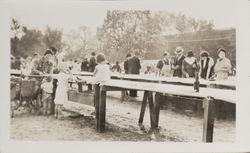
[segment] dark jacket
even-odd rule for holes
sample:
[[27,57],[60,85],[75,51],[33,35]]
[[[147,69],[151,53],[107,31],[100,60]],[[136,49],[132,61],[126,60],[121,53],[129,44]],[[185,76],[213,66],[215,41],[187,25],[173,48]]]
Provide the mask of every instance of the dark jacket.
[[95,68],[96,64],[97,66],[96,60],[94,56],[93,55],[90,59],[89,66],[89,72],[94,72]]
[[128,58],[125,62],[124,60],[124,66],[125,74],[128,74],[129,69],[128,62]]
[[135,56],[131,58],[128,60],[128,73],[131,74],[139,74],[141,68],[140,61],[138,57]]
[[182,57],[178,59],[177,58],[174,60],[174,64],[173,65],[175,66],[179,66],[179,68],[175,70],[174,69],[173,76],[178,77],[182,77],[182,63],[185,58],[185,57],[183,54]]
[[81,71],[89,71],[89,62],[86,60],[82,62],[81,65]]

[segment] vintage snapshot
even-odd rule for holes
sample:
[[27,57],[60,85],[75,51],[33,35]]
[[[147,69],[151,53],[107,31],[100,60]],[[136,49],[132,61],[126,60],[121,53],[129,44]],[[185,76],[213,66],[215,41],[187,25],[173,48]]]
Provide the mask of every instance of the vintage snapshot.
[[200,2],[195,4],[185,2],[179,5],[171,1],[156,6],[140,2],[136,5],[120,2],[108,2],[93,3],[79,2],[30,4],[12,3],[10,7],[10,40],[11,44],[10,55],[10,139],[21,141],[63,141],[98,142],[166,142],[235,143],[236,135],[237,106],[236,85],[237,74],[236,63],[236,16],[233,5],[221,6],[209,1]]

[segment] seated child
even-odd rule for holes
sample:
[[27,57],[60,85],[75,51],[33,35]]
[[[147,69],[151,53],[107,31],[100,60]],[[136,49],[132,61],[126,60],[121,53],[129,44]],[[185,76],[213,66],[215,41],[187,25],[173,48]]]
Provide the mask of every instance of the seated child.
[[93,75],[95,78],[95,83],[98,84],[103,83],[109,80],[110,78],[110,67],[107,63],[107,61],[105,59],[105,55],[103,53],[99,53],[96,57],[97,64],[98,64],[95,68]]
[[41,86],[42,92],[42,103],[43,107],[42,110],[44,115],[48,115],[52,112],[50,112],[51,108],[52,96],[53,91],[53,87],[52,78],[50,77],[46,77],[44,80],[44,81]]

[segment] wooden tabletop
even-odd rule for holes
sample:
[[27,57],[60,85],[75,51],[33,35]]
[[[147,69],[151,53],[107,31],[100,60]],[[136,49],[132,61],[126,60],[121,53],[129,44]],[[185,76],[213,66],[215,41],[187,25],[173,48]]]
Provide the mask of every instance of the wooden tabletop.
[[[103,86],[110,87],[114,87],[126,89],[133,89],[143,91],[149,91],[156,92],[173,95],[179,96],[183,96],[197,98],[201,98],[212,97],[217,100],[220,100],[232,103],[236,103],[236,90],[229,90],[223,89],[209,88],[203,87],[205,88],[200,87],[200,91],[198,93],[194,90],[192,86],[175,85],[169,84],[163,84],[146,82],[142,82],[125,80],[118,80],[110,79],[110,80],[100,85]],[[85,76],[81,76],[80,78],[88,83],[94,83],[94,79],[93,77]]]

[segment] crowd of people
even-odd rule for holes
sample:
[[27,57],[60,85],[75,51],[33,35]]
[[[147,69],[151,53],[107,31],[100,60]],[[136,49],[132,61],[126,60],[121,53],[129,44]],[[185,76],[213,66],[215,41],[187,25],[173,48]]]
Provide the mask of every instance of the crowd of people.
[[226,57],[227,51],[223,48],[219,48],[217,52],[218,54],[218,58],[215,63],[213,58],[210,56],[209,52],[204,50],[200,52],[200,59],[195,58],[194,53],[193,51],[188,51],[186,55],[184,53],[184,49],[181,47],[177,47],[175,51],[175,56],[171,58],[170,53],[166,52],[163,54],[163,59],[157,62],[157,74],[160,75],[165,76],[169,76],[187,78],[194,78],[195,76],[195,72],[198,72],[200,78],[208,80],[214,79],[219,80],[227,80],[230,73],[234,73],[233,72],[232,66],[230,60]]
[[[25,69],[29,71],[31,75],[56,74],[56,75],[40,78],[32,78],[37,81],[36,89],[41,89],[40,93],[42,98],[40,104],[38,104],[38,108],[44,115],[55,114],[56,119],[60,116],[63,104],[67,99],[68,78],[73,78],[72,71],[85,71],[92,72],[95,78],[96,84],[104,82],[110,79],[110,72],[113,71],[121,73],[122,69],[118,61],[112,66],[106,59],[105,55],[102,52],[96,55],[93,51],[89,59],[85,57],[80,64],[75,59],[74,63],[67,64],[63,58],[59,59],[57,56],[58,52],[55,47],[51,47],[45,51],[43,57],[36,53],[35,52],[31,58],[27,58],[25,62],[19,56],[15,59],[11,56],[11,69]],[[228,76],[232,69],[231,62],[226,56],[226,50],[222,48],[218,49],[218,58],[216,61],[211,57],[207,51],[201,51],[199,61],[195,56],[193,51],[188,51],[185,56],[183,47],[178,46],[175,51],[175,56],[171,56],[169,52],[165,52],[162,59],[157,62],[155,66],[157,69],[156,75],[158,76],[191,78],[195,78],[195,73],[199,75],[200,78],[205,79],[211,79],[215,78],[219,80],[224,80],[228,78]],[[140,74],[142,68],[139,56],[139,50],[135,50],[132,52],[127,54],[125,61],[123,62],[124,74]],[[133,97],[137,97],[137,90],[131,90],[125,94]],[[147,74],[152,73],[150,67],[147,67],[145,73]],[[92,85],[89,85],[87,89],[92,90]]]

